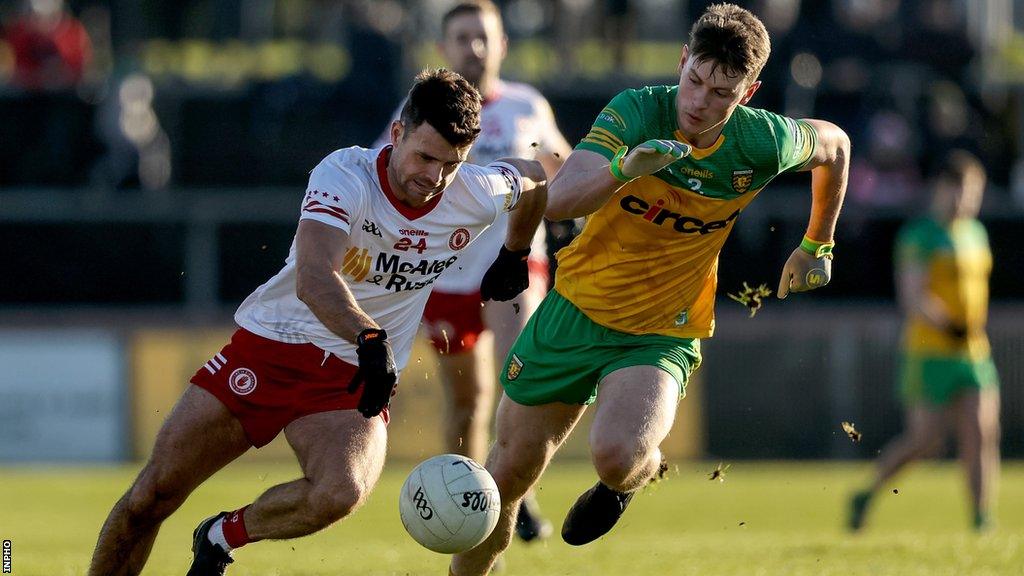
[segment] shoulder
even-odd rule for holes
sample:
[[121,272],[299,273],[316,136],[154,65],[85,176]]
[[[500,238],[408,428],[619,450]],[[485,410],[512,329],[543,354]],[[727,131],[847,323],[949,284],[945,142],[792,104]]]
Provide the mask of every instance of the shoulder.
[[501,98],[516,102],[521,102],[529,104],[534,104],[546,102],[546,98],[541,93],[538,89],[531,85],[519,82],[503,81],[501,87]]
[[319,179],[328,180],[350,181],[354,178],[361,181],[372,175],[375,170],[376,159],[381,149],[368,149],[355,146],[337,150],[326,156],[311,172],[311,180],[315,177]]
[[910,220],[902,225],[897,234],[897,242],[901,244],[929,244],[937,235],[941,233],[941,229],[937,222],[930,218],[924,217],[919,217]]
[[361,203],[372,196],[379,187],[376,173],[377,169],[376,164],[380,149],[367,149],[359,147],[352,147],[335,151],[324,158],[310,173],[307,191],[330,192],[344,199],[343,201]]

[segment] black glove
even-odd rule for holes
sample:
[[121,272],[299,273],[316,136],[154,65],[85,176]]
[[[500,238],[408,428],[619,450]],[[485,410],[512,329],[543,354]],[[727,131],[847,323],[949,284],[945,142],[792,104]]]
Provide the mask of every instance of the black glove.
[[527,260],[530,253],[530,248],[516,251],[511,251],[502,246],[497,257],[485,274],[482,280],[480,290],[481,299],[485,301],[489,300],[506,301],[513,298],[529,287],[529,273]]
[[357,337],[357,351],[359,367],[348,387],[348,393],[355,393],[361,383],[365,384],[358,405],[359,412],[366,418],[371,418],[380,414],[382,410],[388,406],[397,382],[397,370],[385,330],[379,329],[365,329]]

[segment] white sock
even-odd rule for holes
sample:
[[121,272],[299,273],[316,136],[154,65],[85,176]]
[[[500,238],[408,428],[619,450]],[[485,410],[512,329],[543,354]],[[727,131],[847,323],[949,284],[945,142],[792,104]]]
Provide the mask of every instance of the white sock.
[[219,545],[226,552],[230,552],[231,548],[226,541],[223,530],[223,524],[224,518],[220,518],[212,525],[208,531],[207,538],[211,543]]

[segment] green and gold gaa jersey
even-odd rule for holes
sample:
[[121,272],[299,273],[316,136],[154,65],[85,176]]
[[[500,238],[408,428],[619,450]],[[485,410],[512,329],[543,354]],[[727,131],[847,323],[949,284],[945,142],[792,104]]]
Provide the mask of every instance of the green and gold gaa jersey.
[[940,299],[953,320],[964,325],[969,333],[966,341],[958,340],[917,317],[908,318],[904,333],[904,348],[906,353],[921,356],[965,357],[974,360],[984,359],[991,353],[985,330],[988,312],[989,280],[993,261],[984,225],[974,219],[959,219],[946,226],[931,218],[923,218],[907,223],[901,230],[896,241],[895,258],[898,269],[912,264],[923,266],[927,275],[926,289]]
[[[715,143],[706,149],[694,148],[691,155],[650,176],[641,177],[621,187],[602,208],[589,216],[581,234],[559,253],[555,289],[597,323],[622,332],[695,338],[710,337],[714,328],[714,301],[719,253],[741,210],[779,173],[800,168],[811,158],[816,142],[816,131],[808,124],[762,110],[738,106]],[[659,86],[625,91],[617,95],[598,116],[590,132],[575,148],[596,152],[610,159],[621,145],[634,147],[650,139],[671,139],[687,142],[678,129],[675,102],[678,86]]]

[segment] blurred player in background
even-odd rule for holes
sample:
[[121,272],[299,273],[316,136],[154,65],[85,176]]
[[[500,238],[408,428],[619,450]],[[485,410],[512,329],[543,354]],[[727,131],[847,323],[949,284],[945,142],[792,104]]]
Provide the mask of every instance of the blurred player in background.
[[874,495],[909,462],[943,449],[949,426],[956,430],[960,457],[968,479],[975,529],[983,530],[991,526],[990,512],[999,472],[1000,410],[999,381],[985,330],[992,259],[985,228],[977,219],[986,182],[986,171],[974,155],[958,149],[946,156],[936,172],[929,215],[906,224],[898,235],[895,253],[897,286],[900,306],[906,316],[901,367],[900,391],[906,410],[906,431],[882,449],[873,483],[851,499],[850,529],[857,530],[864,525],[866,513]]
[[589,441],[599,482],[576,501],[563,523],[562,538],[571,545],[584,545],[611,530],[637,490],[649,482],[662,465],[659,446],[671,428],[688,377],[700,362],[699,339],[711,336],[714,326],[713,311],[718,255],[739,213],[779,172],[811,170],[812,208],[806,235],[784,265],[778,297],[824,286],[830,278],[833,235],[846,186],[849,161],[849,139],[839,127],[821,120],[796,120],[745,106],[760,86],[757,77],[771,50],[766,29],[752,13],[731,4],[711,6],[693,26],[679,63],[679,85],[626,90],[611,100],[551,183],[547,218],[560,219],[588,216],[583,232],[561,252],[555,285],[514,344],[501,375],[505,393],[498,407],[496,437],[487,464],[501,491],[502,514],[494,533],[476,549],[454,556],[450,571],[454,576],[483,576],[510,542],[515,505],[537,479],[589,404],[599,399]]
[[304,472],[302,478],[270,488],[249,505],[205,519],[194,531],[191,576],[221,575],[232,560],[231,550],[258,540],[295,538],[318,531],[350,513],[364,501],[380,475],[385,456],[388,407],[401,369],[405,366],[432,284],[447,267],[459,264],[463,250],[504,211],[512,210],[500,254],[488,270],[481,287],[485,297],[508,301],[528,286],[527,265],[511,255],[529,247],[546,202],[546,177],[539,161],[510,158],[482,167],[463,163],[479,131],[480,97],[476,89],[455,73],[442,70],[418,75],[399,120],[392,123],[390,145],[375,149],[347,148],[331,153],[311,173],[297,232],[284,268],[243,302],[234,317],[239,326],[228,345],[200,368],[160,431],[150,459],[124,497],[116,503],[101,531],[89,573],[95,576],[137,574],[142,570],[161,524],[199,484],[252,447],[264,446],[283,430]]
[[[468,456],[482,463],[485,459],[490,433],[498,365],[548,290],[548,264],[543,226],[538,230],[528,257],[532,286],[511,302],[486,302],[481,309],[480,283],[485,271],[498,254],[508,219],[501,218],[461,255],[459,265],[438,278],[426,308],[423,322],[437,351],[449,406],[445,437],[447,451]],[[550,105],[536,89],[524,84],[504,81],[498,76],[508,48],[500,11],[490,0],[476,0],[456,3],[442,18],[442,39],[438,46],[449,66],[477,87],[484,99],[481,120],[481,133],[471,149],[468,162],[483,165],[502,157],[536,157],[552,177],[572,150],[557,127]],[[540,517],[535,500],[527,496],[519,509],[516,532],[525,542],[548,536],[552,525]],[[493,336],[492,348],[477,343],[485,329]]]

